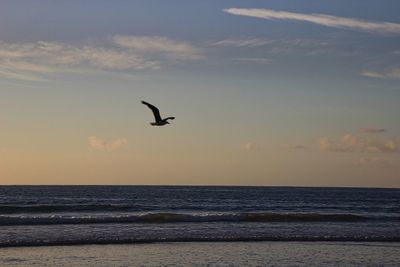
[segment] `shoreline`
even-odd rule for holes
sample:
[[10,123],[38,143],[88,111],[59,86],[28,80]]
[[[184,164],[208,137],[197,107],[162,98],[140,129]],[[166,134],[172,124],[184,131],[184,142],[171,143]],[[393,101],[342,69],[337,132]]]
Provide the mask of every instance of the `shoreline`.
[[393,243],[371,242],[298,242],[265,241],[257,242],[179,242],[103,245],[60,246],[42,247],[32,247],[4,248],[0,249],[0,266],[17,266],[21,267],[30,266],[82,266],[83,262],[87,266],[212,266],[263,266],[270,264],[277,266],[398,266],[400,262],[400,242]]
[[0,244],[0,249],[11,248],[27,248],[50,247],[64,247],[87,246],[97,246],[120,245],[132,245],[155,244],[168,244],[207,243],[213,244],[230,243],[301,243],[328,243],[336,244],[345,243],[364,244],[362,243],[379,244],[400,244],[400,240],[362,240],[322,239],[295,240],[289,240],[275,239],[277,240],[258,238],[239,238],[230,240],[224,239],[192,239],[183,239],[175,240],[171,239],[165,240],[115,240],[110,242],[109,240],[104,241],[100,240],[96,241],[68,241],[41,243],[34,243],[26,242],[26,244]]

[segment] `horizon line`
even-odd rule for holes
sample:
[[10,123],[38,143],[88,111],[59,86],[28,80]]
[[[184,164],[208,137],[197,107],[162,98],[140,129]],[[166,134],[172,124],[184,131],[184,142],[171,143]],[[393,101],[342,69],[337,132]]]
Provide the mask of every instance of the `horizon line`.
[[0,184],[0,187],[7,187],[30,186],[52,186],[50,187],[62,186],[111,186],[109,187],[116,186],[114,187],[124,186],[135,187],[133,186],[142,187],[157,187],[155,186],[164,187],[278,187],[283,188],[281,187],[288,188],[337,188],[360,189],[400,189],[400,187],[384,187],[380,186],[376,187],[372,186],[323,186],[316,185],[318,186],[294,185],[221,185],[193,184],[167,184],[169,185],[163,184]]

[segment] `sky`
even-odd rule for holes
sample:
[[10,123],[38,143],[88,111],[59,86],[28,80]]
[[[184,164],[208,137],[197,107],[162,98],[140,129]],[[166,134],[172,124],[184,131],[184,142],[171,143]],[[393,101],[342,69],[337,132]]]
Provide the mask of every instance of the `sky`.
[[[36,1],[4,0],[0,2],[0,184],[117,184],[299,186],[400,187],[400,2],[396,0],[241,0],[205,0],[199,1],[177,0],[136,0]],[[147,101],[159,107],[162,115],[177,117],[170,125],[155,128],[149,124],[153,119],[151,112],[140,100]]]

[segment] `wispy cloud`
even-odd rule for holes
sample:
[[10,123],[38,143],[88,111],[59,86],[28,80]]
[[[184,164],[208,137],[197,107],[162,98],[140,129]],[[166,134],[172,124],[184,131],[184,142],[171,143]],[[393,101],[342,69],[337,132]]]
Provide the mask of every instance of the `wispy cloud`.
[[90,136],[88,139],[90,147],[90,148],[94,150],[111,151],[119,149],[127,145],[128,141],[124,138],[115,139],[111,140],[107,140],[94,136]]
[[16,43],[6,43],[0,42],[0,53],[3,57],[0,57],[0,75],[11,78],[20,79],[39,80],[41,75],[53,72],[68,71],[75,71],[79,69],[112,70],[147,69],[155,69],[160,67],[160,63],[156,61],[146,59],[142,55],[110,48],[99,47],[86,45],[80,46],[54,42]]
[[351,134],[346,134],[338,141],[334,141],[326,137],[321,137],[319,140],[319,145],[320,149],[325,151],[342,152],[358,152],[362,153],[366,152],[377,153],[393,153],[400,152],[400,139],[376,139],[366,138],[358,136]]
[[241,39],[226,39],[217,41],[209,42],[208,46],[223,47],[251,47],[249,48],[264,46],[272,42],[272,41],[266,39],[254,38],[249,38],[247,39],[243,38]]
[[355,165],[363,167],[382,168],[393,168],[397,166],[399,165],[397,163],[392,160],[388,159],[384,159],[379,157],[360,157],[355,163]]
[[383,79],[400,79],[400,68],[393,68],[388,70],[382,71],[367,71],[367,70],[362,72],[362,75],[367,77]]
[[400,34],[400,24],[387,22],[376,22],[358,19],[356,18],[350,18],[334,16],[322,14],[309,14],[279,11],[268,9],[258,9],[236,8],[230,8],[228,9],[224,9],[225,12],[236,15],[247,16],[271,20],[286,20],[303,21],[325,26],[329,27],[347,29],[359,31],[363,31],[373,33],[396,34]]
[[5,69],[14,69],[22,71],[31,72],[35,72],[48,73],[53,71],[52,69],[46,66],[41,65],[25,61],[11,60],[10,59],[6,60],[5,61],[4,56],[2,61],[1,59],[1,67]]
[[171,59],[183,60],[198,59],[201,57],[201,50],[185,42],[174,40],[164,37],[145,37],[123,36],[113,36],[112,42],[100,41],[98,45],[88,44],[72,44],[57,42],[44,42],[10,43],[0,42],[0,76],[14,79],[33,80],[41,80],[43,75],[55,72],[63,72],[85,70],[101,70],[122,71],[152,69],[158,69],[164,66],[165,62]]
[[188,42],[179,41],[164,37],[152,36],[127,36],[116,35],[112,39],[115,44],[121,47],[126,48],[133,49],[134,51],[147,52],[152,52],[165,53],[170,56],[174,57],[178,59],[198,59],[202,58],[202,54],[200,49],[192,45]]
[[293,54],[298,55],[300,54],[309,56],[322,55],[329,55],[333,54],[338,55],[350,55],[354,54],[354,51],[350,51],[340,43],[335,42],[331,40],[306,39],[302,38],[297,38],[295,39],[288,39],[274,40],[271,44],[269,52],[273,54],[281,54],[288,55]]
[[225,39],[217,41],[207,41],[206,46],[215,48],[226,49],[224,48],[249,49],[256,51],[253,49],[259,48],[262,52],[262,56],[266,53],[273,55],[292,55],[321,56],[331,55],[352,56],[361,52],[358,50],[351,49],[351,45],[345,42],[338,42],[335,40],[324,40],[315,38],[269,39],[253,38],[243,39]]
[[362,133],[382,133],[386,132],[386,129],[382,128],[362,128],[357,130],[359,131],[357,132]]
[[295,150],[306,150],[310,149],[310,147],[305,145],[299,144],[295,145],[290,145],[286,146],[290,149]]
[[268,58],[248,57],[241,57],[237,58],[232,58],[232,60],[237,61],[244,62],[248,62],[262,64],[268,64],[272,63],[272,60]]
[[37,76],[26,73],[21,72],[17,70],[11,70],[13,71],[7,70],[2,70],[0,66],[0,77],[4,77],[18,80],[35,81],[43,81],[43,79]]

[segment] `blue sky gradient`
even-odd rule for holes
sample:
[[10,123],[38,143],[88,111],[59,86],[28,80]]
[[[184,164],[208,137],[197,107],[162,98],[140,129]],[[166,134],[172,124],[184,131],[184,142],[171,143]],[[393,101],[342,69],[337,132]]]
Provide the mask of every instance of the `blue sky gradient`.
[[[0,184],[206,184],[348,186],[400,187],[400,125],[398,121],[400,92],[400,1],[371,1],[284,1],[160,1],[41,1],[1,1],[0,7]],[[164,115],[174,115],[178,118],[170,125],[160,128],[150,127],[151,113],[141,103],[142,99],[159,106]],[[257,17],[255,11],[274,18]],[[335,22],[320,22],[333,16]]]

